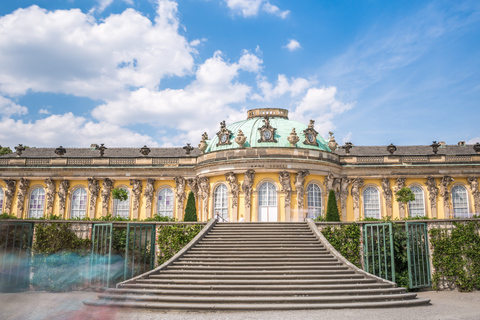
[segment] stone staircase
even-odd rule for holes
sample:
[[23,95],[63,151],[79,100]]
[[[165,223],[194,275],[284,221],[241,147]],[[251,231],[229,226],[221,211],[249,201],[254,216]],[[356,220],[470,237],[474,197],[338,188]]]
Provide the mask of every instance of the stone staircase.
[[168,262],[153,271],[119,284],[116,289],[108,289],[103,293],[98,295],[99,300],[83,302],[88,305],[202,311],[227,310],[278,310],[340,308],[404,307],[429,304],[430,299],[417,299],[415,293],[407,293],[405,288],[397,288],[394,283],[375,277],[355,267],[336,252],[318,231],[312,222],[303,223],[217,223],[211,221],[199,235],[191,243]]

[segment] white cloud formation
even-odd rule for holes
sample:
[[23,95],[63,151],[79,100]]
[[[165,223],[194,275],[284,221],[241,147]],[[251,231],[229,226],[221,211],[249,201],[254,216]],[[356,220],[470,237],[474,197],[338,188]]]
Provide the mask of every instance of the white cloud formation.
[[7,98],[0,96],[0,114],[6,116],[10,116],[16,114],[20,115],[27,114],[28,110],[27,108],[19,105]]
[[259,77],[257,83],[258,88],[262,91],[262,95],[258,94],[253,95],[253,100],[264,101],[270,101],[273,99],[278,98],[282,96],[287,93],[290,93],[291,97],[295,97],[301,94],[315,82],[302,78],[292,78],[290,83],[285,75],[280,74],[278,77],[276,87],[267,81],[265,77]]
[[105,123],[95,123],[82,117],[77,117],[71,113],[67,113],[62,115],[52,115],[46,118],[27,123],[22,120],[17,120],[6,118],[0,120],[0,139],[3,145],[13,146],[19,143],[26,145],[42,147],[47,146],[51,147],[60,145],[67,146],[86,147],[93,143],[105,143],[106,146],[116,147],[124,146],[140,146],[146,144],[150,146],[155,146],[159,145],[148,136],[140,134],[113,124]]
[[290,51],[293,51],[298,49],[302,47],[301,46],[299,42],[293,39],[290,39],[287,45],[283,46],[286,48]]
[[257,16],[260,11],[277,16],[283,19],[287,17],[290,12],[289,10],[282,11],[276,6],[271,4],[269,0],[225,0],[227,5],[234,13],[243,15],[243,17],[248,17]]
[[480,143],[480,136],[475,138],[474,138],[467,141],[466,140],[466,144],[473,144]]
[[156,17],[153,24],[149,19],[133,9],[128,9],[120,14],[113,14],[98,22],[90,15],[82,13],[79,9],[48,11],[35,6],[17,10],[0,18],[0,77],[0,93],[11,96],[24,94],[28,91],[64,93],[96,99],[104,99],[114,97],[129,87],[138,87],[155,88],[164,76],[182,76],[193,72],[194,62],[192,55],[193,49],[185,38],[178,33],[177,5],[174,1],[159,0]]
[[326,137],[329,131],[333,131],[336,127],[333,123],[333,118],[337,115],[341,114],[353,107],[353,103],[345,103],[339,100],[337,96],[337,88],[332,86],[331,87],[313,88],[308,89],[306,94],[291,114],[291,118],[295,119],[302,122],[307,123],[309,119],[314,119],[316,122],[316,128],[322,136]]
[[50,114],[50,111],[46,109],[39,109],[39,114]]

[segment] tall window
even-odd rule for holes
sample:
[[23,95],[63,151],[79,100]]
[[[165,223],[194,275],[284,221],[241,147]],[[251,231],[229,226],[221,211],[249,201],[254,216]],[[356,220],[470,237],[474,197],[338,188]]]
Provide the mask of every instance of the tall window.
[[0,209],[3,214],[3,208],[4,196],[4,192],[2,188],[0,188]]
[[258,190],[259,198],[259,221],[277,221],[277,201],[276,188],[274,184],[270,182],[265,182],[260,186]]
[[452,195],[453,213],[455,218],[468,218],[470,217],[468,204],[468,195],[467,191],[465,187],[461,185],[455,185],[452,189],[451,193]]
[[214,194],[214,214],[215,218],[218,214],[224,220],[220,219],[222,222],[223,220],[228,221],[228,191],[226,185],[222,184],[220,184],[220,185],[216,187]]
[[312,219],[316,218],[321,215],[321,191],[320,187],[316,184],[313,184],[313,183],[308,185],[307,190],[307,198],[308,210],[307,217]]
[[173,193],[172,189],[168,188],[163,188],[158,192],[157,207],[157,214],[159,215],[168,217],[173,218]]
[[380,209],[380,201],[379,192],[376,188],[372,187],[368,187],[364,190],[363,195],[363,199],[364,215],[366,219],[368,217],[373,218],[379,219],[381,218]]
[[409,208],[409,214],[411,217],[424,216],[425,216],[425,210],[424,195],[423,191],[420,187],[416,186],[411,186],[410,188],[413,193],[414,193],[415,199],[416,200],[408,202]]
[[129,218],[130,198],[130,194],[128,189],[126,188],[120,188],[126,191],[128,196],[126,200],[125,201],[121,201],[117,199],[114,199],[114,203],[113,216],[116,217]]
[[38,187],[33,190],[30,195],[29,208],[28,217],[31,218],[40,218],[42,217],[44,212],[45,196],[45,192],[43,188]]
[[72,197],[71,212],[71,218],[83,218],[86,216],[87,200],[87,192],[85,188],[77,188],[73,193]]

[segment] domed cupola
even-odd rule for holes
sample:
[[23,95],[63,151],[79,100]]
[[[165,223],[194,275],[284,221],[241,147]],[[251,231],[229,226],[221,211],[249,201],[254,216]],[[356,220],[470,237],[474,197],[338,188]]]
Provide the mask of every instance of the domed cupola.
[[200,150],[205,153],[223,150],[243,148],[283,147],[290,148],[294,147],[327,151],[330,151],[327,143],[314,128],[314,122],[312,119],[308,125],[288,119],[288,110],[276,108],[260,108],[247,111],[247,119],[233,123],[227,126],[223,120],[220,124],[220,131],[215,134],[217,135],[210,140],[205,132],[199,145]]

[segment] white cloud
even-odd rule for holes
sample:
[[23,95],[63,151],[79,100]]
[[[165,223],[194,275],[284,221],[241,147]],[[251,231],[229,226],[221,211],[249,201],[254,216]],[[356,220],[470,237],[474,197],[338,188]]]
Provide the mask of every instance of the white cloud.
[[20,115],[27,114],[29,110],[25,107],[17,104],[11,100],[4,97],[0,96],[0,114],[6,116],[10,116],[16,114]]
[[351,142],[352,140],[352,132],[348,132],[344,137],[342,140],[343,144],[345,144],[347,142]]
[[477,137],[467,141],[466,144],[473,144],[480,143],[480,136],[478,137]]
[[290,93],[291,97],[295,97],[301,94],[315,82],[302,78],[292,78],[290,82],[288,80],[285,75],[278,75],[277,83],[275,87],[270,83],[263,77],[258,77],[257,85],[261,91],[263,95],[255,94],[253,97],[253,99],[261,101],[270,101],[275,98],[278,98],[282,96],[287,93]]
[[25,145],[40,147],[45,146],[51,147],[60,145],[67,146],[86,147],[93,143],[105,143],[106,146],[141,146],[146,144],[150,146],[155,146],[159,145],[148,136],[139,134],[113,124],[105,123],[95,123],[82,117],[76,117],[71,113],[67,113],[62,115],[52,115],[46,118],[26,123],[21,120],[15,120],[7,118],[0,120],[0,139],[4,145],[8,145],[12,146],[21,143]]
[[306,94],[293,112],[291,113],[291,117],[296,119],[302,122],[307,123],[310,118],[316,121],[316,130],[323,136],[327,136],[328,132],[334,130],[335,126],[333,123],[333,118],[338,115],[352,108],[354,103],[345,103],[339,100],[337,96],[337,88],[332,86],[333,87],[309,88]]
[[16,10],[11,14],[0,17],[0,76],[0,93],[11,96],[24,94],[28,91],[64,93],[96,99],[114,98],[128,87],[146,87],[153,90],[165,76],[182,76],[193,73],[194,61],[192,55],[193,49],[185,38],[178,33],[177,3],[171,1],[159,0],[157,14],[153,24],[149,19],[133,9],[128,9],[120,14],[113,14],[98,22],[90,15],[82,13],[79,9],[48,11],[35,6]]
[[[95,6],[91,9],[90,9],[89,13],[93,13],[97,12],[98,13],[102,13],[110,4],[114,2],[114,0],[97,0],[98,5]],[[131,6],[135,5],[134,4],[133,0],[123,0],[123,2]]]
[[289,51],[293,51],[298,49],[302,47],[301,46],[299,42],[293,39],[290,39],[288,44],[283,47],[287,48]]
[[50,111],[46,109],[41,109],[37,112],[39,112],[39,114],[50,114]]
[[290,12],[289,10],[284,11],[280,10],[277,6],[271,4],[269,0],[225,0],[227,5],[234,13],[243,15],[243,17],[248,17],[257,16],[260,11],[277,16],[283,19],[287,17]]

